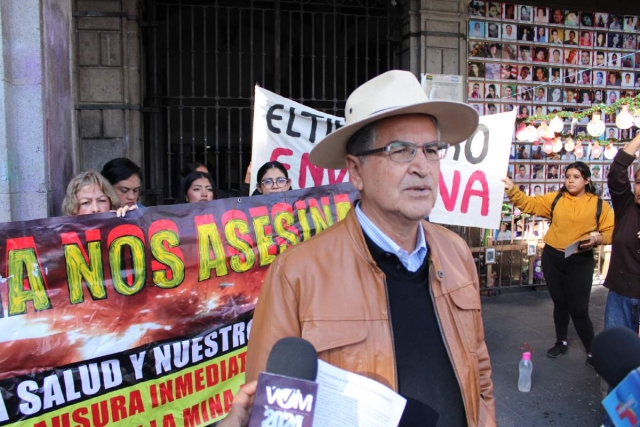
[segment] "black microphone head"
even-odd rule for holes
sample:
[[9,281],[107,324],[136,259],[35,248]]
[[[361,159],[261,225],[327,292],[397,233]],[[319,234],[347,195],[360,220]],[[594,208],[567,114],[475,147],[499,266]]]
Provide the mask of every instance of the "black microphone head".
[[318,364],[318,359],[316,350],[311,343],[303,339],[295,337],[287,337],[279,340],[273,347],[269,355],[267,363],[266,372],[279,375],[311,381],[315,381],[317,376]]
[[637,332],[632,331],[631,329],[620,327],[605,330],[596,336],[592,344],[592,351],[594,366],[596,371],[607,383],[612,388],[616,386],[633,370],[640,367],[640,339]]

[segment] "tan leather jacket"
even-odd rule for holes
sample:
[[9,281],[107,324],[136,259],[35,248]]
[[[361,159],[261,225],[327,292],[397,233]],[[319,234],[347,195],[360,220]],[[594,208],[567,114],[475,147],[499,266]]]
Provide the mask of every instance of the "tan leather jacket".
[[[372,259],[353,208],[344,220],[304,243],[278,256],[266,276],[255,312],[248,348],[246,380],[253,381],[264,368],[272,346],[281,338],[291,336],[302,337],[314,345],[321,359],[336,366],[374,379],[397,391],[397,379],[394,346],[389,316],[385,276]],[[429,253],[431,290],[442,333],[461,388],[469,427],[495,426],[495,407],[489,355],[485,344],[476,268],[468,247],[460,237],[438,225],[423,222]]]

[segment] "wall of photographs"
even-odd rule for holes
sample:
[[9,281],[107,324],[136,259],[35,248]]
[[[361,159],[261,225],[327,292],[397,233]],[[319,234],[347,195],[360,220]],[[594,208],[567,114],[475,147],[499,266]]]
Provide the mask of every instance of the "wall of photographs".
[[[631,16],[558,9],[499,2],[473,1],[470,6],[470,18],[468,26],[468,101],[482,116],[518,109],[518,115],[523,117],[560,111],[578,111],[600,103],[611,104],[621,97],[635,96],[640,89],[640,26],[639,16]],[[610,199],[606,180],[612,156],[605,157],[605,149],[596,157],[589,143],[584,144],[584,157],[576,159],[575,154],[562,149],[559,153],[545,154],[541,144],[524,143],[514,140],[511,155],[510,174],[523,191],[530,195],[537,195],[558,190],[562,184],[565,165],[579,159],[590,165],[594,182],[606,200]],[[624,141],[632,138],[639,129],[620,130],[615,125],[615,115],[608,115],[603,118],[607,127],[602,139],[614,137]],[[575,134],[586,134],[586,126],[591,118],[586,118],[575,127]]]

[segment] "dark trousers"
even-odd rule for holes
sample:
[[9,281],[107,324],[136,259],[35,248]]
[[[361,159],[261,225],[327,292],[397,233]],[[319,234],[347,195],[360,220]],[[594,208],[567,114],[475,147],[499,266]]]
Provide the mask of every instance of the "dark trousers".
[[563,252],[546,245],[542,255],[542,267],[549,292],[554,303],[554,320],[557,341],[567,341],[569,319],[571,318],[577,333],[588,354],[591,350],[591,345],[594,335],[593,325],[589,316],[589,304],[595,261],[591,250],[571,255],[568,259]]

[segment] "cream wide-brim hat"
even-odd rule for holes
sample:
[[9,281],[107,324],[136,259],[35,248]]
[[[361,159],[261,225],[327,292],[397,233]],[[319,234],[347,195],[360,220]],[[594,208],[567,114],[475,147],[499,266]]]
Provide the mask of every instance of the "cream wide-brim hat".
[[351,136],[368,124],[388,117],[411,114],[422,114],[431,115],[436,119],[441,141],[455,145],[467,140],[477,129],[479,118],[477,112],[466,104],[450,101],[429,101],[421,85],[413,74],[407,71],[393,70],[373,78],[356,89],[347,100],[345,108],[345,126],[333,132],[320,141],[310,154],[310,161],[318,166],[329,169],[341,169],[346,167],[346,144]]

